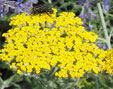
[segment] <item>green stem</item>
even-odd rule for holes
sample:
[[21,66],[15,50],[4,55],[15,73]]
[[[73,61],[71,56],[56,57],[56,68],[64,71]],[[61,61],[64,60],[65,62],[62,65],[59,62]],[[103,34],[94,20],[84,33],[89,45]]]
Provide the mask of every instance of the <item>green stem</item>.
[[82,6],[82,10],[80,14],[81,15],[85,14],[84,13],[84,6]]
[[98,2],[97,5],[99,12],[101,20],[102,25],[104,32],[105,37],[108,48],[111,49],[110,38],[108,35],[108,31],[107,30],[105,21],[103,13],[101,6],[100,2],[99,4]]
[[95,81],[96,89],[99,89],[98,77],[96,74],[95,78],[96,76]]
[[112,26],[111,31],[109,35],[110,38],[110,40],[113,32],[113,28]]
[[105,39],[98,37],[98,40],[102,41],[106,43],[107,42],[106,39]]

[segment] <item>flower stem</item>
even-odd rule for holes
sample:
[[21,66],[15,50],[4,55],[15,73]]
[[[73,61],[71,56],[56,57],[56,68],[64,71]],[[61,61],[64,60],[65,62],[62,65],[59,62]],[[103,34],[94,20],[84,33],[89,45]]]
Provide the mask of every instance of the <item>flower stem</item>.
[[106,39],[100,38],[100,37],[97,39],[106,43],[107,42]]
[[82,10],[80,14],[81,15],[85,14],[84,13],[84,6],[82,6]]
[[97,74],[95,77],[96,77],[95,80],[96,89],[99,89],[98,78]]
[[100,3],[97,3],[97,5],[99,12],[101,20],[102,25],[104,32],[105,37],[108,48],[111,49],[110,38],[108,35],[108,31],[107,30],[105,21],[102,9]]

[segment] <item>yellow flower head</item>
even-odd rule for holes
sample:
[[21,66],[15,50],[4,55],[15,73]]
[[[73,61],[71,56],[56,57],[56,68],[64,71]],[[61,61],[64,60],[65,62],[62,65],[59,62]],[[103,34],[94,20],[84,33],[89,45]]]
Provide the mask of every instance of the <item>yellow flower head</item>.
[[113,74],[113,49],[110,49],[106,51],[106,54],[104,62],[103,69],[104,70],[108,73],[111,74]]
[[48,15],[47,13],[43,13],[35,15],[27,15],[23,13],[11,18],[10,26],[15,26],[7,32],[2,35],[2,36],[6,37],[6,41],[7,43],[4,47],[4,48],[0,50],[0,59],[9,63],[10,64],[10,68],[14,68],[17,72],[18,74],[35,72],[37,74],[41,72],[41,69],[49,70],[54,66],[57,64],[58,69],[60,70],[55,73],[56,76],[65,78],[69,76],[73,78],[76,77],[82,77],[85,72],[92,71],[96,73],[100,72],[101,68],[100,66],[102,63],[103,58],[104,60],[104,55],[101,54],[102,53],[104,54],[104,51],[98,48],[94,43],[98,37],[95,33],[91,32],[87,32],[83,26],[82,27],[83,21],[72,12],[63,12],[58,16],[56,16],[57,9],[53,8],[53,13]]

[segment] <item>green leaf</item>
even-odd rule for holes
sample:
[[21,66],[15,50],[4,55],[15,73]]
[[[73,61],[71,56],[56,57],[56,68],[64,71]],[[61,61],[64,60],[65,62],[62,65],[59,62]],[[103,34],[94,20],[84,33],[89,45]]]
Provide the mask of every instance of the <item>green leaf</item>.
[[17,89],[21,89],[21,86],[15,83],[11,82],[11,84],[15,86]]
[[70,89],[70,87],[74,84],[72,83],[67,83],[63,86],[62,87],[61,89]]
[[8,87],[10,83],[14,80],[15,76],[14,74],[13,76],[12,76],[6,80],[4,82],[4,86],[7,87]]
[[0,88],[3,87],[4,82],[0,76]]

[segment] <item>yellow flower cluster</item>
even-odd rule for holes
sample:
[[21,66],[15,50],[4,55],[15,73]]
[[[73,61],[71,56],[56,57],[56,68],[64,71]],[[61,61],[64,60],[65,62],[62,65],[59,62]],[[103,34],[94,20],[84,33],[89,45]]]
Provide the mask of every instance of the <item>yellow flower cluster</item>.
[[43,13],[35,15],[28,15],[24,14],[24,13],[11,18],[10,26],[11,25],[15,27],[11,29],[7,31],[9,32],[3,34],[3,35],[6,39],[7,44],[5,45],[3,49],[0,50],[0,59],[9,63],[10,63],[10,68],[12,68],[16,70],[18,74],[29,73],[33,73],[31,72],[38,74],[40,73],[41,69],[49,70],[53,67],[55,66],[59,68],[59,70],[54,74],[57,76],[61,78],[71,77],[73,78],[78,77],[82,77],[85,72],[92,71],[97,74],[101,69],[103,64],[103,60],[105,56],[106,52],[105,51],[98,48],[94,43],[98,37],[95,33],[91,32],[87,32],[83,26],[82,25],[83,23],[80,18],[75,15],[74,13],[70,12],[63,12],[58,16],[56,16],[56,14],[57,10],[53,8],[54,12],[51,14]]
[[107,73],[112,74],[113,74],[113,49],[108,49],[110,50],[107,50],[106,56],[104,62],[105,65],[103,67],[103,71],[104,69]]

